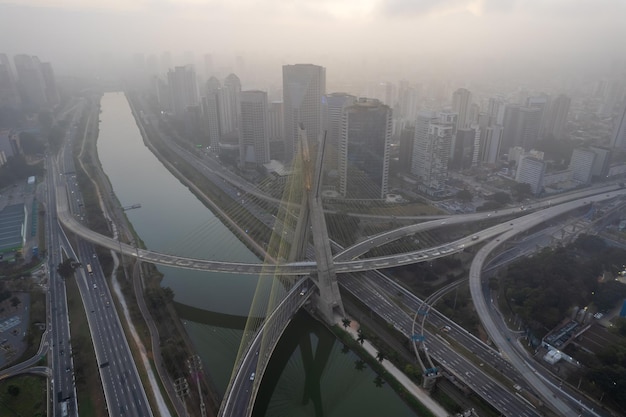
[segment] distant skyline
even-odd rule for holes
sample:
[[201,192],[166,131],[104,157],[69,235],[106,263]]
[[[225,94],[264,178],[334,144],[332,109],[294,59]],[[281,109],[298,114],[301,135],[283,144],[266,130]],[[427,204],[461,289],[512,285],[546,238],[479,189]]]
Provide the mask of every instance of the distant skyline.
[[247,62],[276,66],[278,76],[281,64],[306,63],[342,67],[362,66],[369,74],[384,74],[418,72],[478,75],[487,73],[502,74],[524,72],[553,74],[606,71],[614,60],[624,60],[623,42],[626,37],[626,0],[262,0],[0,0],[0,52],[36,54],[63,72],[72,67],[87,68],[98,67],[104,58],[117,65],[129,62],[132,53],[159,54],[169,50],[174,58],[188,51],[194,52],[198,61],[205,52],[228,64],[238,55],[245,57]]

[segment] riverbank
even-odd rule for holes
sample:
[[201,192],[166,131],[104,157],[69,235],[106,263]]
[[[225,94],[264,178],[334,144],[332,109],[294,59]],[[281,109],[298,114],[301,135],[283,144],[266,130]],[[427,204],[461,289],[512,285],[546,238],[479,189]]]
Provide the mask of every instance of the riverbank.
[[[177,415],[185,415],[185,410],[175,393],[172,376],[164,375],[159,370],[163,368],[161,354],[154,355],[154,341],[160,342],[162,332],[156,326],[152,327],[147,323],[160,323],[152,319],[148,310],[140,311],[138,305],[145,304],[143,285],[134,286],[124,281],[118,282],[113,276],[118,270],[118,265],[114,264],[115,255],[111,253],[102,253],[103,265],[110,264],[107,275],[112,277],[110,283],[121,291],[116,292],[119,308],[123,314],[123,326],[144,385],[151,388],[146,390],[152,407],[163,417],[172,415],[166,404],[175,409]],[[98,125],[96,121],[100,112],[99,97],[94,99],[98,103],[92,103],[90,125],[85,126],[85,133],[76,150],[79,170],[84,173],[84,182],[81,186],[81,190],[86,189],[90,191],[84,194],[87,220],[101,230],[105,226],[109,234],[115,232],[119,239],[130,243],[135,242],[138,246],[142,246],[142,242],[135,233],[112,189],[110,182],[103,170],[97,154]],[[185,337],[169,328],[166,333],[170,339],[176,339],[182,342],[177,344],[185,353],[184,357],[190,357],[195,353],[192,347],[185,343]],[[125,277],[128,259],[123,259],[119,268]],[[154,376],[155,372],[160,376],[159,383]],[[162,390],[164,390],[168,400],[164,399]],[[134,262],[127,267],[133,269]],[[179,320],[176,316],[173,320]]]
[[[387,366],[395,370],[393,374],[387,371],[399,383],[391,385],[397,389],[401,384],[407,393],[399,395],[404,398],[410,396],[418,398],[419,406],[410,400],[404,400],[413,406],[421,414],[428,415],[428,410],[432,407],[432,414],[437,416],[448,415],[437,403],[414,384],[409,382],[409,378],[405,376],[402,378],[396,378],[395,375],[403,375],[402,372],[390,363],[386,363]],[[168,161],[164,155],[171,155],[171,152],[159,151],[151,143],[152,139],[148,134],[146,129],[141,129],[145,144],[166,167],[169,171],[188,187],[195,186],[195,184],[191,184],[190,180],[182,173],[187,171],[183,166],[187,163],[178,157],[173,161]],[[219,199],[215,196],[211,195],[210,191],[200,190],[199,192],[204,196],[201,201],[206,204],[207,201],[211,202]],[[143,123],[140,115],[137,110],[133,110],[133,114],[138,124]],[[209,209],[213,210],[212,205],[206,205]],[[428,405],[421,405],[424,401]],[[166,144],[161,143],[161,146],[166,146]],[[426,400],[422,401],[425,395]],[[371,355],[371,351],[366,353]],[[149,126],[153,126],[152,122]],[[194,194],[199,195],[195,191]]]
[[[381,367],[390,375],[387,376],[392,378],[405,389],[407,393],[413,396],[420,403],[416,404],[410,401],[410,405],[423,416],[448,417],[449,413],[442,407],[424,390],[416,384],[408,377],[387,360],[384,359],[379,361]],[[359,338],[359,330],[361,326],[357,321],[351,320],[349,326],[344,327],[345,332],[356,342]],[[369,340],[364,340],[361,344],[362,349],[372,358],[376,358],[379,352],[378,348],[373,345]],[[341,320],[336,323],[338,327],[342,325]],[[402,398],[406,399],[406,397],[400,393]]]

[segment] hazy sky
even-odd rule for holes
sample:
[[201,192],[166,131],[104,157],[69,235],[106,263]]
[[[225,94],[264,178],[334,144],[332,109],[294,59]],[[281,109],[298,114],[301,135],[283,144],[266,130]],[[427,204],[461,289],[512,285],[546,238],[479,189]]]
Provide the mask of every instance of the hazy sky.
[[367,66],[419,65],[466,66],[475,70],[522,65],[539,68],[559,68],[565,65],[589,68],[599,63],[606,67],[612,58],[623,58],[626,39],[626,0],[0,0],[0,52],[35,54],[61,68],[71,60],[93,61],[102,55],[126,57],[135,52],[153,53],[194,51],[198,57],[206,52],[221,56],[270,57],[287,63],[316,62],[321,59],[359,62]]

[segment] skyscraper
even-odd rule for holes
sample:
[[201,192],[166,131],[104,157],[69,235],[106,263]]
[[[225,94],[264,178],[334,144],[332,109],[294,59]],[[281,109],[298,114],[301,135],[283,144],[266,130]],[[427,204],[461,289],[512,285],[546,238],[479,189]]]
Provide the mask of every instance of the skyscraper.
[[355,103],[356,97],[346,93],[332,93],[327,95],[325,99],[326,103],[325,110],[327,114],[325,118],[327,125],[326,127],[327,131],[325,162],[325,168],[330,170],[338,168],[338,152],[340,139],[342,132],[343,109]]
[[543,185],[543,180],[546,169],[546,164],[544,161],[530,155],[524,155],[519,158],[516,174],[515,181],[519,183],[525,183],[529,184],[533,194],[537,195],[542,191]]
[[41,63],[41,69],[44,82],[46,96],[48,105],[52,107],[57,105],[60,100],[59,94],[56,86],[56,82],[54,72],[52,66],[49,62]]
[[241,119],[240,139],[239,143],[240,149],[240,165],[243,167],[247,165],[260,165],[270,162],[268,125],[267,104],[267,92],[253,90],[255,91],[244,91],[240,93]]
[[411,173],[419,178],[424,176],[424,171],[426,163],[425,159],[428,157],[427,149],[428,143],[428,133],[430,124],[435,122],[437,119],[436,113],[431,111],[419,111],[416,118],[414,143],[412,148],[413,152],[411,163]]
[[468,128],[470,124],[470,110],[472,99],[472,95],[470,91],[464,88],[459,88],[453,93],[452,100],[452,106],[453,112],[458,113],[457,126],[456,124],[457,129],[461,129]]
[[322,99],[325,94],[326,86],[326,72],[324,67],[310,64],[283,65],[283,98],[285,146],[285,162],[292,162],[298,138],[298,127],[301,122],[311,143],[316,143],[322,130],[323,117],[322,112]]
[[502,143],[500,153],[507,153],[510,148],[518,146],[528,149],[538,140],[541,120],[541,109],[536,107],[522,107],[514,105],[507,105],[505,110],[504,121],[504,129]]
[[274,101],[269,103],[268,112],[269,134],[269,141],[284,141],[284,134],[283,101]]
[[543,93],[541,94],[535,95],[527,97],[526,102],[526,107],[540,110],[539,121],[539,127],[538,140],[543,140],[544,138],[545,125],[551,105],[551,97],[547,94]]
[[35,110],[48,105],[47,100],[44,80],[40,63],[37,57],[33,57],[26,55],[15,55],[14,60],[18,80],[18,84],[23,104],[28,108]]
[[491,116],[492,120],[492,124],[497,124],[502,125],[504,121],[504,116],[506,104],[503,98],[489,98],[487,112],[487,114]]
[[481,138],[480,152],[479,156],[481,163],[495,164],[499,157],[502,139],[503,129],[504,128],[500,125],[495,124],[485,129],[485,135]]
[[570,108],[571,100],[568,96],[562,94],[553,100],[546,115],[542,128],[542,137],[545,138],[552,137],[556,139],[563,139],[565,131],[564,130]]
[[339,146],[339,161],[340,193],[351,198],[383,199],[387,193],[388,184],[389,154],[392,129],[392,112],[389,106],[382,104],[379,100],[362,98],[355,103],[344,108],[342,116],[342,128]]
[[452,143],[452,138],[454,130],[454,125],[446,122],[455,120],[449,117],[449,113],[443,114],[438,119],[433,112],[419,112],[416,125],[414,147],[413,151],[414,159],[412,165],[412,173],[418,177],[422,185],[421,188],[431,195],[437,194],[444,190],[446,180],[448,173],[448,166]]
[[472,168],[473,163],[475,142],[477,130],[473,128],[465,128],[463,129],[457,129],[456,136],[454,142],[454,147],[451,154],[452,156],[450,163],[450,168],[460,170]]
[[210,77],[206,84],[205,95],[202,100],[202,109],[205,122],[205,127],[209,142],[213,152],[219,152],[220,131],[219,108],[220,82],[214,77]]
[[572,172],[573,179],[583,184],[588,184],[591,180],[593,172],[593,168],[596,156],[595,152],[589,149],[579,148],[573,150],[569,166],[569,168]]
[[622,111],[620,112],[615,120],[615,123],[611,147],[626,150],[626,101],[622,107]]
[[0,54],[0,107],[10,107],[15,109],[19,107],[21,103],[15,79],[9,59],[5,54]]
[[193,106],[197,106],[199,102],[196,78],[195,72],[192,66],[178,66],[168,72],[168,81],[170,92],[170,98],[171,109],[174,115],[179,118],[184,117],[188,107]]
[[231,73],[225,78],[220,97],[220,117],[221,137],[238,138],[241,118],[240,96],[241,90],[241,83],[239,79],[236,75]]

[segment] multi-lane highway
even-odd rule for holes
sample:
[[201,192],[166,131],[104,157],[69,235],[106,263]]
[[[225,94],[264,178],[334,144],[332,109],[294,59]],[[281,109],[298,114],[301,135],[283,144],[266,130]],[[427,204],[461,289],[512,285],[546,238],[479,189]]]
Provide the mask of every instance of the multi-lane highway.
[[[526,416],[536,416],[540,415],[534,408],[511,392],[511,387],[506,387],[492,378],[478,365],[454,350],[450,343],[435,333],[426,330],[426,343],[430,355],[447,370],[451,372],[484,399],[505,415]],[[389,296],[376,283],[351,274],[339,276],[339,282],[342,287],[360,300],[386,321],[410,340],[413,335],[413,318],[400,307],[391,302]],[[454,324],[454,332],[449,335],[457,340],[459,344],[466,344],[466,348],[484,357],[483,363],[493,366],[494,361],[501,362],[503,369],[507,371],[506,362],[501,360],[498,354],[474,337]],[[422,302],[407,291],[406,306],[417,309]],[[394,289],[394,294],[398,294],[398,289]],[[514,373],[513,369],[508,370]]]
[[[59,190],[58,207],[58,217],[64,225],[84,239],[104,247],[138,258],[146,262],[182,268],[219,272],[253,274],[268,273],[270,266],[266,264],[255,264],[188,258],[137,248],[91,230],[69,213],[67,199],[63,199],[64,190]],[[335,272],[345,273],[387,268],[428,261],[459,252],[473,245],[480,244],[486,239],[492,238],[514,228],[515,221],[502,223],[453,242],[448,242],[437,247],[419,250],[413,252],[363,259],[340,261],[335,261]],[[367,250],[414,233],[410,228],[401,228],[366,239],[365,243],[361,242],[359,246],[368,246]],[[316,272],[316,263],[312,260],[279,265],[281,275],[302,275]],[[595,191],[594,201],[607,200],[617,195],[626,194],[626,190],[621,189],[616,185]],[[583,206],[591,191],[586,191],[579,194],[561,197],[567,201],[576,200],[578,205],[567,206],[572,210]],[[430,227],[449,225],[444,221],[437,221],[435,225],[430,222]],[[459,215],[455,222],[462,222],[465,216]],[[480,220],[474,215],[469,215],[468,219]],[[551,203],[552,207],[558,203],[556,197]],[[483,214],[483,218],[487,218],[488,214]]]
[[[115,326],[106,326],[109,321],[118,321],[117,316],[108,316],[106,311],[115,311],[105,303],[110,302],[110,295],[100,268],[93,256],[93,246],[81,241],[76,255],[84,264],[93,258],[92,275],[81,271],[79,282],[86,309],[97,317],[89,319],[95,343],[100,345],[96,349],[101,368],[101,374],[109,406],[118,404],[139,403],[138,395],[131,394],[120,402],[114,403],[109,402],[110,397],[118,396],[116,389],[130,384],[123,371],[114,388],[108,388],[104,380],[106,372],[102,370],[110,366],[109,357],[122,368],[125,363],[122,354],[117,349],[111,350],[104,349],[108,343],[122,343],[123,333],[115,335]],[[59,175],[64,179],[69,179],[64,190],[60,184],[56,187],[59,194],[59,219],[67,226],[84,238],[114,250],[121,250],[130,255],[139,257],[149,262],[188,268],[234,272],[259,273],[261,266],[267,273],[267,265],[219,262],[176,257],[134,248],[90,231],[82,224],[83,214],[79,190],[69,176]],[[362,271],[376,268],[383,268],[424,261],[448,255],[515,229],[518,220],[498,225],[470,236],[436,247],[410,253],[368,259],[336,262],[336,272]],[[477,377],[487,399],[495,391],[499,396],[493,400],[497,408],[508,414],[525,415],[528,411],[512,402],[505,402],[507,390],[487,380],[480,380],[482,371],[473,364],[460,362],[457,354],[445,346],[445,342],[436,337],[430,337],[439,345],[430,353],[443,363],[452,362],[457,373],[461,370],[460,378],[471,379],[470,386]],[[352,259],[376,247],[429,227],[439,227],[469,221],[459,216],[449,220],[434,221],[429,224],[411,226],[371,237],[341,255],[347,259]],[[282,274],[298,274],[316,271],[315,262],[306,261],[280,266]],[[381,314],[409,336],[411,332],[405,325],[406,317],[400,315],[394,316],[397,312],[385,312],[383,308]],[[489,217],[493,213],[481,213],[470,215],[479,220]],[[137,416],[129,409],[117,408],[114,412]],[[578,198],[598,191],[594,190],[578,194]],[[555,205],[559,203],[558,199],[554,199],[547,205]],[[500,215],[511,215],[514,209],[509,213],[501,211]],[[579,202],[570,208],[574,209],[581,206]],[[66,166],[65,173],[74,171]],[[368,298],[362,292],[361,297]]]
[[254,403],[263,375],[275,345],[297,311],[304,305],[313,292],[306,290],[314,284],[308,277],[302,279],[295,283],[274,311],[264,320],[263,324],[242,356],[227,389],[219,414],[220,417],[228,417],[233,416],[248,417],[252,415]]
[[[113,304],[107,281],[101,268],[92,243],[79,239],[77,248],[73,248],[64,234],[60,233],[57,237],[69,255],[82,264],[76,271],[75,275],[88,321],[108,410],[111,416],[151,417],[152,413],[120,321]],[[81,225],[84,219],[82,196],[74,174],[74,159],[72,151],[76,132],[75,124],[73,124],[63,149],[59,156],[58,166],[51,158],[49,185],[50,196],[60,196],[65,203],[63,215],[71,217]],[[62,362],[54,364],[55,379],[60,378],[63,383],[69,379],[73,390],[71,358],[72,354],[69,333],[62,329],[68,326],[67,310],[58,310],[53,307],[52,315],[59,329],[54,333],[58,339],[57,349]],[[64,300],[65,294],[62,280],[57,280],[59,287],[55,294],[56,300]],[[70,408],[70,415],[78,415],[75,406]],[[61,399],[68,397],[63,388],[60,395]],[[58,207],[56,201],[50,200],[51,208]],[[58,309],[63,302],[57,301],[51,305],[59,304]],[[61,213],[57,213],[57,217],[61,217]]]
[[560,415],[567,416],[589,415],[596,416],[603,414],[593,409],[593,405],[589,405],[580,396],[561,388],[547,378],[542,376],[528,360],[525,354],[520,350],[516,340],[509,337],[501,322],[497,319],[491,304],[485,297],[481,275],[481,271],[490,253],[507,240],[518,234],[534,228],[550,219],[561,215],[573,209],[583,207],[593,202],[598,202],[624,195],[621,191],[613,191],[602,195],[588,196],[583,200],[578,200],[547,208],[537,213],[517,219],[513,229],[505,233],[497,240],[490,242],[478,251],[473,261],[470,271],[470,289],[475,308],[484,327],[491,339],[501,352],[521,374],[528,384],[532,386],[536,393]]
[[[65,281],[57,272],[58,265],[67,257],[73,257],[72,249],[57,220],[56,201],[56,193],[57,185],[62,183],[62,175],[57,169],[54,156],[47,156],[46,161],[46,188],[47,192],[46,211],[47,217],[46,226],[48,253],[49,285],[48,289],[49,307],[49,331],[51,335],[52,390],[53,416],[62,416],[61,407],[67,407],[68,416],[78,416],[78,404],[75,383],[75,372],[73,360],[70,329],[70,320],[67,305],[67,298]],[[74,114],[72,125],[77,120],[78,114]],[[67,134],[72,135],[73,131]]]

